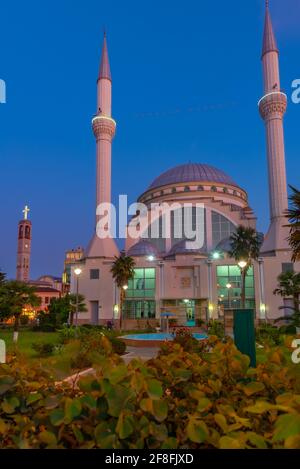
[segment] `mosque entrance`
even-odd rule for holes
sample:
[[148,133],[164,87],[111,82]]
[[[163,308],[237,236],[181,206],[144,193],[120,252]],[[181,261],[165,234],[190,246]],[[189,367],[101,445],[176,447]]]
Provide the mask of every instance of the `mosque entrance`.
[[175,317],[170,318],[170,322],[175,324],[178,326],[187,326],[192,327],[196,326],[200,319],[205,320],[207,313],[207,299],[192,299],[184,298],[182,299],[168,299],[162,300],[161,313],[166,312],[171,312],[175,314]]

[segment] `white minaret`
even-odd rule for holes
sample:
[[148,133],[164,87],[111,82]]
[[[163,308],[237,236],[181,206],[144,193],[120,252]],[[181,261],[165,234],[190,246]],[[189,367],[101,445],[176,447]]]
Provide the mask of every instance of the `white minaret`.
[[286,239],[288,235],[288,229],[283,226],[287,224],[287,220],[284,215],[288,205],[286,175],[283,118],[287,108],[287,97],[281,90],[280,83],[279,60],[279,53],[273,29],[269,8],[269,1],[266,1],[266,10],[262,56],[264,83],[264,95],[259,104],[260,114],[265,122],[266,132],[269,187],[270,221],[269,229],[262,248],[262,252],[265,253],[288,249],[288,244]]
[[17,258],[16,279],[24,282],[28,282],[30,277],[30,268],[31,246],[32,226],[31,222],[28,218],[28,214],[30,210],[28,206],[26,205],[23,211],[24,217],[18,224],[18,237]]
[[[112,141],[115,135],[116,123],[111,117],[112,89],[112,82],[108,55],[106,35],[104,33],[104,39],[99,74],[97,82],[97,112],[92,121],[93,130],[96,140],[96,211],[100,205],[111,203],[111,159]],[[112,258],[119,253],[118,249],[114,240],[110,237],[100,238],[96,232],[86,252],[87,257],[104,257]],[[96,215],[96,226],[100,218],[99,215]]]

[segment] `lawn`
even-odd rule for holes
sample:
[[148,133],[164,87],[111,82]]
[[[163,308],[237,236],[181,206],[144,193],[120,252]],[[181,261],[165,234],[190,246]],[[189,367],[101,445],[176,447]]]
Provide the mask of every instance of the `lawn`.
[[33,350],[32,345],[34,343],[47,343],[58,344],[59,332],[40,332],[25,330],[21,330],[19,334],[17,346],[13,345],[13,334],[12,330],[0,330],[0,338],[6,342],[7,352],[9,355],[16,350],[20,355],[20,357],[34,364],[40,365],[47,369],[58,379],[62,379],[74,373],[70,366],[70,362],[74,352],[72,345],[67,346],[61,351],[56,352],[54,355],[46,358],[42,358],[38,356],[37,352]]
[[[20,330],[19,335],[17,346],[18,351],[27,358],[32,358],[36,357],[36,352],[33,350],[32,345],[34,343],[52,343],[54,344],[58,342],[58,332],[36,332],[25,330]],[[6,342],[7,352],[10,353],[14,350],[13,337],[13,330],[0,330],[0,338]]]

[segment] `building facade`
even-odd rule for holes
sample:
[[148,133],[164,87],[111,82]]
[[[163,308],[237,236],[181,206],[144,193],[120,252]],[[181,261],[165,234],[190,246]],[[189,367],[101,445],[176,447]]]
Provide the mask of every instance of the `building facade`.
[[[228,254],[230,247],[230,237],[239,225],[256,228],[256,217],[249,204],[248,195],[242,187],[228,175],[221,170],[203,163],[188,163],[170,169],[156,178],[139,198],[138,202],[147,212],[143,214],[146,224],[141,223],[141,214],[139,209],[128,224],[125,253],[134,258],[136,265],[134,278],[128,282],[123,313],[123,325],[129,329],[148,322],[157,324],[163,312],[172,311],[180,324],[193,325],[208,318],[216,318],[241,306],[241,270]],[[260,114],[265,124],[266,133],[270,215],[270,225],[266,236],[262,234],[263,242],[259,259],[249,270],[246,279],[246,306],[254,308],[258,319],[274,319],[282,314],[283,299],[273,295],[279,273],[288,270],[299,270],[299,264],[292,264],[290,247],[287,242],[288,232],[284,213],[288,206],[285,159],[283,119],[287,106],[287,97],[280,89],[279,54],[267,2],[266,9],[262,57],[264,89],[263,96],[258,104]],[[88,309],[88,313],[80,313],[79,322],[84,323],[102,324],[120,318],[119,303],[119,294],[110,272],[114,257],[120,254],[113,237],[100,238],[96,231],[80,263],[82,271],[79,281],[79,291],[85,296]],[[106,39],[105,37],[97,86],[97,112],[92,122],[97,148],[97,169],[96,180],[97,194],[96,207],[111,201],[111,150],[116,124],[111,114],[112,82],[109,63]],[[71,275],[71,290],[75,291],[75,275]],[[192,244],[198,236],[202,242],[196,247]],[[191,236],[187,236],[184,229],[187,224],[190,228]],[[97,209],[96,226],[102,219]],[[132,237],[132,228],[140,234]],[[173,207],[168,212],[162,210],[167,207]],[[109,231],[109,223],[103,228]]]

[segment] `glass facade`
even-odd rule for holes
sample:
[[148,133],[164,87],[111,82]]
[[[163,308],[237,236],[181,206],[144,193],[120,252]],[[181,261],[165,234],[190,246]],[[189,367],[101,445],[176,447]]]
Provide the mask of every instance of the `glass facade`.
[[[240,267],[233,265],[225,265],[221,266],[217,266],[217,288],[219,305],[226,309],[236,309],[241,307],[241,276]],[[253,267],[248,268],[245,284],[246,308],[251,308],[255,307],[255,300],[254,277]],[[230,288],[226,287],[230,284]]]
[[230,235],[236,231],[235,225],[225,217],[216,212],[212,211],[212,238],[213,248],[215,248],[219,242],[229,237],[230,237]]
[[128,288],[126,291],[126,298],[124,304],[124,309],[123,314],[125,318],[132,319],[155,318],[155,285],[156,275],[155,268],[136,268],[134,271],[134,278],[128,281]]

